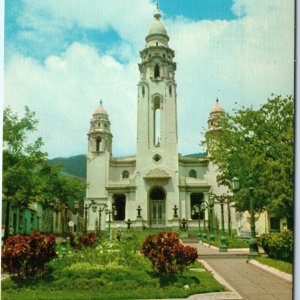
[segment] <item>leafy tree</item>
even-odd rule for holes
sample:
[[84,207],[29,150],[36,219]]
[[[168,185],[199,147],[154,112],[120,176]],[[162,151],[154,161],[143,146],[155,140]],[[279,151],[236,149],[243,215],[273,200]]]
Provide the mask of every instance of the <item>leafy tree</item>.
[[45,209],[50,208],[50,212],[57,211],[62,211],[62,222],[65,227],[66,216],[65,215],[65,209],[74,209],[74,201],[80,201],[84,199],[84,194],[86,187],[86,183],[77,178],[66,174],[62,172],[61,164],[58,164],[51,166],[47,163],[42,166],[40,179],[41,181],[41,193],[39,199],[40,202]]
[[36,131],[37,120],[34,113],[26,106],[24,117],[20,118],[17,114],[13,113],[10,107],[4,108],[3,123],[3,182],[2,180],[4,199],[6,201],[5,224],[5,239],[8,235],[9,225],[9,215],[10,207],[26,208],[31,202],[39,202],[45,208],[60,210],[63,208],[74,208],[74,201],[83,199],[86,185],[78,179],[62,173],[61,165],[50,166],[47,161],[47,154],[41,150],[43,143],[41,137],[32,142],[28,142],[30,134]]
[[212,130],[205,133],[205,142],[210,158],[214,164],[218,166],[220,173],[217,179],[219,184],[223,184],[230,187],[230,180],[235,176],[239,178],[241,189],[234,195],[235,205],[237,209],[243,211],[249,209],[249,186],[254,187],[254,194],[253,194],[256,212],[266,209],[278,217],[286,217],[293,220],[293,192],[294,170],[294,100],[292,96],[284,98],[280,96],[273,96],[266,103],[256,110],[252,107],[238,109],[234,110],[234,115],[225,114],[220,114],[217,120],[218,130]]
[[35,118],[35,113],[30,111],[28,107],[25,107],[25,114],[23,118],[19,119],[18,115],[13,113],[10,107],[4,109],[3,122],[3,191],[7,201],[25,208],[31,200],[35,200],[38,190],[37,186],[38,178],[37,174],[38,172],[37,165],[45,161],[47,154],[41,151],[43,143],[41,137],[32,143],[28,143],[28,134],[36,131],[37,120]]
[[9,215],[10,206],[17,206],[24,209],[30,203],[36,200],[39,194],[39,184],[38,170],[37,166],[45,160],[47,155],[41,149],[43,143],[41,138],[36,139],[34,142],[28,142],[28,134],[35,132],[38,121],[35,117],[35,113],[31,111],[28,107],[25,107],[25,117],[19,118],[17,114],[13,113],[10,107],[4,108],[3,121],[3,178],[2,183],[4,199],[6,200],[5,238],[8,235]]

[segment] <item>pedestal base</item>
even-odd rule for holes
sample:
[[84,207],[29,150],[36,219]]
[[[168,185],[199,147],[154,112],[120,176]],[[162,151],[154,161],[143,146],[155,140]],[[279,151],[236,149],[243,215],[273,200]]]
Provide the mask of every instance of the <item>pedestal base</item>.
[[178,231],[180,229],[180,225],[179,220],[178,218],[173,218],[173,219],[168,221],[169,225],[172,229],[174,231]]
[[143,219],[141,218],[137,218],[134,223],[134,227],[137,228],[138,228],[142,229],[143,227]]

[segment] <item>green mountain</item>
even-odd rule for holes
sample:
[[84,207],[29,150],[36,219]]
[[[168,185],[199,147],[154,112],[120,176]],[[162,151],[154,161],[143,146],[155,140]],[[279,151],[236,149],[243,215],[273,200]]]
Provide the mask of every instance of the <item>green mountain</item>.
[[[49,164],[53,166],[54,165],[58,163],[62,164],[62,171],[68,174],[84,179],[86,179],[86,155],[76,155],[78,156],[67,157],[69,158],[60,157],[52,159],[49,160]],[[206,153],[193,153],[195,154],[184,155],[184,157],[189,157],[198,159],[206,156]]]
[[202,158],[207,156],[208,155],[204,152],[202,153],[196,153],[185,155],[183,156],[186,157],[195,158],[197,159]]
[[64,172],[83,179],[86,179],[86,155],[76,155],[78,156],[74,156],[66,158],[60,157],[52,159],[49,160],[49,164],[52,166],[59,163],[62,165],[62,171]]

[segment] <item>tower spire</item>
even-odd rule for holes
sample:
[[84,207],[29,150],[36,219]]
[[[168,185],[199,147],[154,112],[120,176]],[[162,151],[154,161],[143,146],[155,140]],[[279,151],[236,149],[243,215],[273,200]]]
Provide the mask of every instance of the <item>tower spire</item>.
[[155,18],[159,20],[161,16],[159,12],[159,5],[158,0],[156,0],[156,11],[154,15]]

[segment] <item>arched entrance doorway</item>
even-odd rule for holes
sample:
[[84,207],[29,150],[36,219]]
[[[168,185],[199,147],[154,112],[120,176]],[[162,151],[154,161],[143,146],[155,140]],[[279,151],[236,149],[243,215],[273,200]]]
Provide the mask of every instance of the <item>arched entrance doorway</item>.
[[162,188],[158,187],[154,187],[150,192],[149,196],[150,206],[150,221],[151,227],[163,227],[165,224],[165,202],[166,196],[165,192]]

